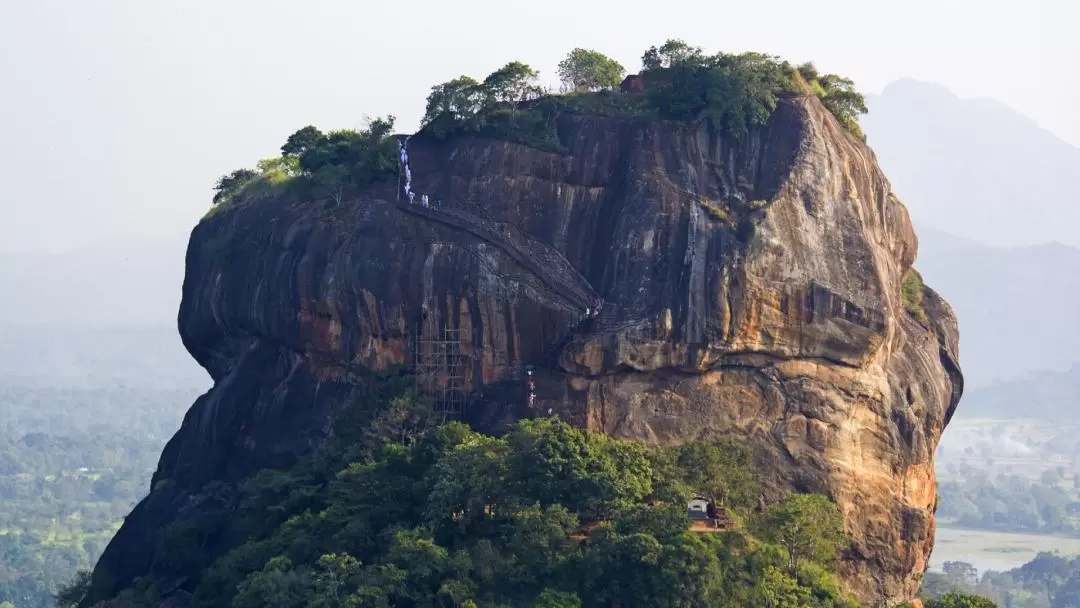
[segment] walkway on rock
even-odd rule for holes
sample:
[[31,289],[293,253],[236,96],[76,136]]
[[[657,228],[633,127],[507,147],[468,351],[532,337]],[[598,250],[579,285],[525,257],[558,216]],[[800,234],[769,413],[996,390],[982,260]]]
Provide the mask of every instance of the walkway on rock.
[[408,213],[463,231],[500,250],[518,265],[530,273],[542,283],[550,294],[578,309],[580,315],[547,350],[547,357],[556,357],[581,329],[599,314],[597,308],[603,306],[603,300],[589,282],[566,258],[559,250],[533,237],[513,224],[497,221],[486,214],[482,206],[470,201],[458,201],[448,208],[437,198],[433,207],[429,197],[422,194],[418,197],[412,190],[412,178],[407,146],[409,137],[398,141],[402,175],[404,179],[404,201],[399,196],[398,207]]
[[439,209],[404,202],[397,205],[404,211],[466,232],[500,249],[516,263],[532,273],[550,290],[578,308],[585,309],[591,307],[598,297],[590,284],[569,262],[563,255],[549,246],[507,225],[460,210],[447,208]]

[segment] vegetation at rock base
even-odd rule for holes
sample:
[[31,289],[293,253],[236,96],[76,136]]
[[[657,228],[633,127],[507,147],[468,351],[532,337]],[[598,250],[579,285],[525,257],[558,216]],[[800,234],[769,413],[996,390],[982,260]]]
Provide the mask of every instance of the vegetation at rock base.
[[[796,574],[805,562],[815,563],[826,562],[840,550],[847,547],[849,541],[842,531],[843,520],[835,507],[825,496],[811,494],[798,494],[779,504],[770,506],[759,520],[758,529],[761,537],[784,548],[788,557],[788,574]],[[812,526],[813,532],[808,534],[807,525]]]
[[[1042,552],[1029,562],[1019,567],[1003,572],[990,571],[980,574],[976,568],[965,562],[945,562],[942,573],[928,572],[924,578],[920,594],[927,599],[926,606],[930,608],[951,608],[955,606],[979,608],[997,606],[1012,608],[1072,608],[1080,605],[1080,557],[1069,559],[1054,553]],[[975,595],[980,596],[979,600],[971,599]]]
[[[649,605],[696,606],[856,606],[839,589],[833,574],[842,537],[837,509],[823,497],[793,496],[762,513],[755,513],[758,497],[747,447],[726,441],[701,441],[679,447],[653,448],[579,430],[550,418],[520,421],[504,438],[481,435],[458,423],[437,424],[424,404],[396,385],[382,389],[336,425],[340,435],[289,470],[263,470],[235,487],[216,482],[188,500],[205,507],[178,520],[149,542],[164,543],[157,575],[184,582],[179,593],[191,593],[192,606],[606,606]],[[73,585],[64,593],[104,606],[145,606],[160,598],[158,581],[142,580],[125,589],[109,589],[108,572],[98,572],[93,582]],[[747,522],[724,532],[691,532],[685,501],[698,489],[722,499],[735,521]],[[787,550],[754,531],[773,519],[797,525],[806,547],[794,564]]]
[[[680,40],[670,40],[646,51],[642,58],[645,91],[617,91],[626,70],[618,62],[595,50],[575,48],[559,63],[558,74],[565,91],[561,95],[538,85],[539,72],[521,61],[512,61],[480,80],[464,75],[431,87],[422,121],[423,129],[436,137],[470,134],[507,140],[554,152],[565,151],[554,123],[562,113],[575,113],[685,121],[710,120],[733,138],[744,139],[753,128],[767,123],[781,95],[814,94],[854,136],[863,137],[856,119],[867,111],[863,96],[856,91],[851,80],[832,74],[820,74],[812,64],[797,66],[762,53],[709,54]],[[241,168],[221,177],[215,185],[211,214],[235,201],[286,195],[340,201],[354,191],[397,175],[396,145],[391,138],[394,116],[372,119],[364,129],[323,132],[310,125],[289,136],[280,157],[261,160],[256,170]]]
[[997,604],[984,597],[957,593],[949,593],[937,599],[929,600],[924,604],[926,608],[997,608]]
[[924,285],[921,275],[913,268],[909,268],[905,273],[902,281],[901,290],[902,302],[905,310],[912,315],[922,323],[927,323],[928,319],[923,306],[923,297]]

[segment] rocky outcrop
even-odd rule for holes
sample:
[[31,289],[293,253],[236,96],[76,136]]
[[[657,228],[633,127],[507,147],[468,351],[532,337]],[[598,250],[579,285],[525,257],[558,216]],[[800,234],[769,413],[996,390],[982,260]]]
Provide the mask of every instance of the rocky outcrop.
[[[844,583],[868,605],[895,604],[914,595],[933,543],[935,499],[934,450],[962,392],[956,321],[948,305],[927,288],[922,301],[928,322],[904,312],[900,279],[915,260],[917,243],[910,221],[868,148],[844,132],[814,98],[783,98],[769,123],[740,141],[731,141],[710,125],[563,114],[557,124],[565,154],[545,152],[512,143],[463,137],[440,142],[421,133],[410,140],[413,189],[442,201],[441,210],[401,206],[392,185],[341,204],[268,201],[229,207],[204,220],[192,233],[179,320],[185,345],[216,380],[213,389],[197,401],[162,456],[153,492],[129,517],[100,563],[121,585],[144,573],[154,559],[154,548],[141,540],[210,480],[237,479],[260,467],[285,464],[326,437],[372,370],[412,369],[421,339],[444,335],[454,339],[463,390],[471,395],[465,416],[492,431],[519,417],[552,413],[585,427],[628,439],[669,443],[711,434],[743,437],[757,445],[768,501],[791,489],[824,492],[838,503],[854,543],[841,564]],[[534,369],[536,391],[530,400],[521,370]],[[432,366],[434,383],[448,382],[438,360]]]

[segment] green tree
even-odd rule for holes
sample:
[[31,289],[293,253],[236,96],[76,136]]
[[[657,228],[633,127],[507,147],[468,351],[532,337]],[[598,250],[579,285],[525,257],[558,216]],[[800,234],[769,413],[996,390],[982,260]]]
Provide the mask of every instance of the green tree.
[[91,587],[91,572],[86,570],[79,570],[72,581],[60,588],[54,596],[57,608],[73,608],[79,605],[86,596]]
[[281,148],[282,155],[288,157],[293,157],[298,158],[311,149],[321,146],[325,141],[325,137],[321,131],[313,126],[309,125],[297,131],[288,137],[287,141]]
[[518,61],[512,61],[486,77],[482,86],[497,101],[508,103],[515,103],[523,100],[536,90],[536,83],[539,73],[526,64]]
[[651,46],[642,57],[643,69],[647,71],[683,65],[697,65],[703,62],[705,58],[701,48],[692,46],[680,39],[668,39],[661,47]]
[[533,608],[581,608],[582,604],[580,597],[577,594],[569,592],[563,592],[551,589],[544,589],[533,603]]
[[798,66],[797,70],[800,76],[808,83],[814,83],[819,79],[820,74],[816,66],[811,61]]
[[840,123],[858,136],[862,136],[861,130],[858,126],[858,117],[868,112],[864,96],[857,91],[852,80],[832,74],[827,74],[816,80],[825,94],[821,98],[822,104],[837,118]]
[[770,506],[762,515],[758,523],[759,532],[762,537],[781,546],[786,550],[788,558],[788,572],[792,577],[797,574],[800,563],[805,560],[828,567],[834,567],[838,551],[847,547],[849,540],[843,532],[843,520],[836,506],[825,496],[818,494],[793,494],[782,502]]
[[437,531],[453,531],[461,535],[475,535],[491,529],[492,518],[513,505],[506,505],[506,443],[486,437],[476,436],[464,444],[457,446],[444,455],[432,469],[430,477],[431,490],[427,502],[426,521]]
[[560,503],[592,520],[609,517],[618,508],[638,504],[651,493],[651,472],[646,451],[640,444],[608,441],[594,434],[587,433],[551,419],[522,421],[509,436],[511,472],[510,481],[516,492],[545,504]]
[[562,82],[567,89],[575,91],[594,91],[618,87],[626,73],[623,66],[614,60],[599,52],[594,50],[575,48],[558,64],[558,74]]
[[376,417],[367,430],[372,439],[391,442],[404,446],[410,446],[420,439],[428,429],[436,424],[436,414],[429,401],[412,392],[392,398],[387,408]]
[[298,157],[294,156],[281,156],[281,157],[262,159],[256,165],[258,172],[264,176],[271,176],[292,177],[300,175],[302,171],[300,166]]
[[349,171],[345,166],[328,164],[321,167],[312,176],[312,182],[318,195],[328,197],[340,205],[343,201],[344,197],[349,181]]
[[1076,572],[1072,576],[1065,584],[1057,588],[1050,605],[1051,608],[1074,608],[1080,605],[1080,572]]
[[947,561],[943,563],[942,570],[946,577],[956,585],[960,585],[966,588],[977,583],[979,579],[978,571],[974,566],[969,563],[961,561]]
[[316,564],[314,579],[314,591],[317,601],[308,603],[308,608],[339,608],[345,605],[346,596],[353,580],[361,574],[361,564],[353,555],[330,553],[321,556]]
[[757,485],[751,471],[751,454],[746,446],[730,441],[692,441],[680,447],[678,454],[678,465],[684,476],[684,481],[697,493],[723,506],[729,505],[743,507],[753,505]]
[[261,608],[272,606],[279,608],[299,608],[305,605],[305,598],[309,596],[312,585],[311,577],[304,572],[293,569],[292,563],[287,557],[279,556],[270,560],[263,569],[248,576],[239,586],[232,602],[232,608]]
[[456,578],[463,574],[467,564],[463,554],[451,554],[448,549],[436,543],[422,529],[400,530],[393,535],[387,556],[388,562],[405,572],[407,576],[403,592],[403,600],[413,605],[433,605],[444,581]]
[[927,608],[997,608],[997,604],[984,597],[960,593],[948,593],[939,598],[926,601],[924,605]]
[[249,169],[239,169],[220,177],[214,187],[215,193],[212,200],[214,205],[218,205],[229,201],[241,191],[246,186],[257,178],[259,174]]
[[1074,573],[1075,569],[1069,561],[1058,554],[1044,551],[1038,553],[1034,559],[1020,567],[1014,574],[1014,578],[1021,582],[1031,589],[1039,589],[1045,593],[1047,601],[1052,603],[1055,593]]
[[484,101],[484,91],[480,83],[471,77],[463,75],[447,82],[433,86],[428,96],[422,124],[427,125],[442,117],[452,121],[458,122],[470,120],[482,109]]
[[802,608],[808,605],[810,599],[808,591],[800,586],[798,580],[776,568],[768,565],[755,584],[755,592],[758,596],[760,605],[764,608]]

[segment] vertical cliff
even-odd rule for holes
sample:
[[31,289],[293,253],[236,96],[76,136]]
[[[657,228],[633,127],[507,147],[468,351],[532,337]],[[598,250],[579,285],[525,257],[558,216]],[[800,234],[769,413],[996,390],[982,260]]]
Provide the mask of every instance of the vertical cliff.
[[[564,113],[557,122],[564,153],[544,152],[506,141],[461,137],[443,141],[420,132],[410,143],[413,189],[443,203],[440,210],[402,206],[392,184],[343,203],[267,201],[228,207],[201,222],[191,236],[179,323],[186,346],[215,379],[214,388],[196,402],[163,454],[152,493],[130,515],[97,568],[114,586],[151,572],[158,549],[146,539],[187,506],[186,500],[211,480],[235,480],[261,467],[285,465],[333,433],[334,421],[357,396],[372,371],[413,368],[419,338],[452,328],[471,422],[494,431],[516,418],[553,413],[584,427],[634,441],[673,442],[704,436],[736,436],[753,442],[765,474],[765,502],[791,489],[826,493],[839,505],[854,545],[841,562],[844,583],[868,605],[897,603],[914,595],[934,541],[934,449],[962,393],[956,321],[947,304],[928,288],[923,292],[924,319],[905,311],[900,281],[915,259],[918,244],[906,213],[866,145],[846,133],[815,98],[783,98],[768,124],[736,142],[706,121],[694,124]],[[521,370],[532,369],[537,383],[531,399]]]

